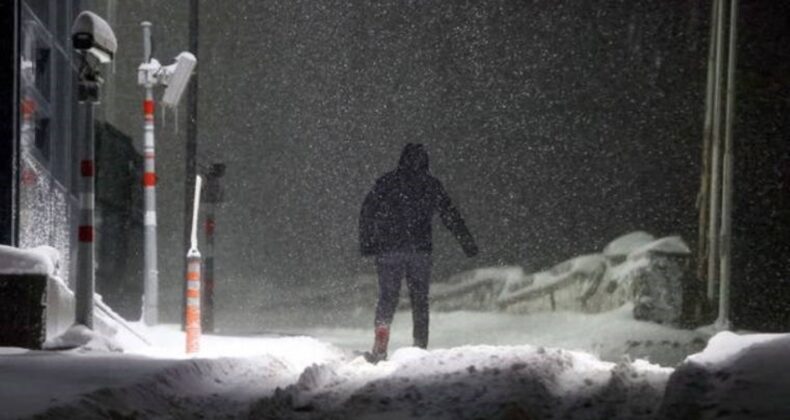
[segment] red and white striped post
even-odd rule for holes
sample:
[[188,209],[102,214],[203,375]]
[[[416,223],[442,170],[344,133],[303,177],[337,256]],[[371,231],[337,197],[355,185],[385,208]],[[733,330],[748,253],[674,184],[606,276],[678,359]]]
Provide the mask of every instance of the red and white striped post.
[[94,225],[95,197],[94,126],[94,102],[90,100],[83,101],[84,111],[85,132],[80,145],[80,205],[78,235],[77,277],[75,299],[75,323],[93,329],[93,320],[95,275],[94,265],[95,255],[95,230]]
[[200,293],[201,287],[201,266],[202,258],[197,246],[197,223],[199,211],[200,198],[202,183],[202,178],[198,175],[196,178],[194,202],[193,203],[193,216],[191,234],[191,243],[190,248],[187,253],[186,298],[185,312],[186,350],[187,353],[195,353],[199,351],[199,345],[201,333],[201,315],[200,311],[201,299]]
[[140,81],[145,89],[145,97],[143,102],[144,124],[144,169],[143,180],[145,213],[144,214],[144,293],[143,320],[148,325],[154,325],[158,323],[158,269],[157,254],[158,250],[157,237],[156,192],[155,151],[154,118],[155,108],[153,97],[153,88],[155,81],[153,77],[156,66],[150,66],[151,58],[151,22],[142,22],[144,47],[144,61],[140,69]]
[[[117,44],[114,34],[108,24],[102,18],[90,11],[83,11],[77,18],[72,29],[73,35],[73,46],[80,56],[78,83],[78,102],[83,105],[84,131],[80,147],[80,202],[77,255],[77,269],[75,297],[75,323],[93,328],[95,272],[95,246],[96,232],[94,224],[95,198],[95,183],[96,167],[94,159],[94,106],[99,103],[100,91],[103,81],[100,70],[101,65],[112,61]],[[92,47],[93,43],[90,33],[100,29],[106,49],[96,49]]]

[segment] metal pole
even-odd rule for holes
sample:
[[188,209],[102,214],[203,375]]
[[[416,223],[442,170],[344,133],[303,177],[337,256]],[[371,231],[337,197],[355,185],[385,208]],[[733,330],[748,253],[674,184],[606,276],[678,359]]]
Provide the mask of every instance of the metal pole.
[[730,293],[731,219],[733,192],[733,122],[735,110],[736,81],[735,77],[737,61],[737,34],[738,0],[731,0],[730,11],[730,26],[729,41],[726,108],[725,121],[725,146],[723,170],[722,209],[722,217],[720,237],[721,244],[720,255],[720,281],[719,312],[716,324],[721,328],[730,329],[730,304],[729,299]]
[[717,8],[716,33],[716,63],[714,73],[713,133],[712,138],[711,161],[712,165],[711,172],[711,183],[709,209],[710,208],[708,238],[709,242],[708,251],[708,299],[712,302],[715,298],[716,275],[718,271],[718,240],[720,193],[720,173],[721,113],[721,89],[723,58],[723,43],[724,9],[723,0],[715,0],[718,4]]
[[[143,179],[145,212],[144,219],[144,297],[143,319],[146,325],[156,325],[158,321],[158,282],[157,239],[156,190],[154,114],[153,85],[150,79],[146,77],[144,86],[145,90],[145,98],[143,103],[144,119],[144,172]],[[142,22],[144,53],[143,62],[148,63],[151,59],[151,22]]]
[[716,32],[716,25],[718,2],[713,0],[711,9],[710,30],[707,70],[705,105],[705,112],[703,134],[702,175],[698,205],[699,212],[698,235],[698,252],[697,271],[698,279],[709,283],[711,279],[707,272],[707,261],[708,255],[707,232],[710,195],[711,137],[712,133],[714,77]]
[[[185,178],[184,239],[184,244],[187,245],[189,240],[189,217],[190,211],[188,198],[194,194],[194,181],[197,174],[197,142],[198,94],[198,75],[196,72],[190,80],[187,95],[188,106],[187,117],[185,159],[186,159]],[[199,58],[198,43],[199,17],[199,0],[190,0],[189,15],[189,41],[190,51]],[[186,320],[182,318],[182,326],[185,326]],[[182,303],[186,306],[186,300]]]
[[[213,202],[208,202],[206,208],[205,233],[206,238],[203,280],[203,304],[201,309],[203,330],[207,332],[214,332],[214,287],[215,283],[214,274],[215,240],[215,227],[216,229],[215,214],[216,204]],[[208,177],[207,182],[207,189],[211,189],[213,184],[219,181]]]
[[94,194],[95,186],[94,141],[94,102],[90,100],[83,101],[85,132],[81,143],[80,182],[80,222],[78,230],[78,247],[77,280],[75,298],[75,323],[80,324],[92,329],[93,325],[95,274],[94,268],[95,252],[95,237],[94,220],[95,198]]

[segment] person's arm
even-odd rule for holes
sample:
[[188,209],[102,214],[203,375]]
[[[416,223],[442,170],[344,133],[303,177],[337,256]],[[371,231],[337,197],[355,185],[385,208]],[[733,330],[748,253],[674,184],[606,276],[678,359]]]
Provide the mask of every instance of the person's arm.
[[454,205],[451,199],[445,190],[442,184],[437,179],[436,183],[437,193],[437,209],[443,223],[459,242],[464,252],[468,257],[472,257],[476,256],[479,250],[459,211]]

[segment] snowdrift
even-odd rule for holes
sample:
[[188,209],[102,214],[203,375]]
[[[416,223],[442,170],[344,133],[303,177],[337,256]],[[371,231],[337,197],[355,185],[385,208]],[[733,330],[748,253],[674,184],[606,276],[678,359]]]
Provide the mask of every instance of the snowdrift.
[[666,396],[660,411],[660,419],[710,419],[715,418],[748,419],[752,418],[769,419],[790,419],[790,377],[786,374],[790,369],[790,334],[762,334],[740,335],[729,332],[720,332],[711,339],[703,352],[690,356],[672,375],[668,383]]
[[654,417],[663,394],[664,383],[672,370],[641,362],[604,363],[587,354],[529,346],[508,347],[466,346],[446,350],[426,351],[414,348],[405,348],[396,352],[389,361],[373,366],[359,359],[347,362],[314,365],[306,370],[296,383],[257,402],[248,414],[252,418],[314,419],[355,419],[359,418],[406,419],[415,418],[448,419],[509,418],[526,419],[571,418],[645,419]]
[[[434,283],[431,294],[432,307],[437,310],[474,310],[503,311],[513,313],[533,313],[547,311],[576,311],[591,313],[610,311],[630,302],[634,303],[634,318],[673,325],[680,317],[682,302],[681,290],[690,250],[680,237],[669,237],[658,239],[644,232],[633,232],[617,239],[605,247],[602,253],[580,256],[556,265],[548,270],[526,275],[520,267],[494,267],[477,269],[458,274],[447,281]],[[408,301],[404,299],[402,306],[408,306]]]

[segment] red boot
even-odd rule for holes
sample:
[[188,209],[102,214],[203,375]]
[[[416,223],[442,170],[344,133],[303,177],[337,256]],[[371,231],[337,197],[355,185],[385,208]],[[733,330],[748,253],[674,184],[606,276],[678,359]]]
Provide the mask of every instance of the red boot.
[[365,359],[369,362],[374,364],[387,359],[387,350],[389,338],[389,325],[380,325],[375,327],[375,339],[372,351],[365,354]]

